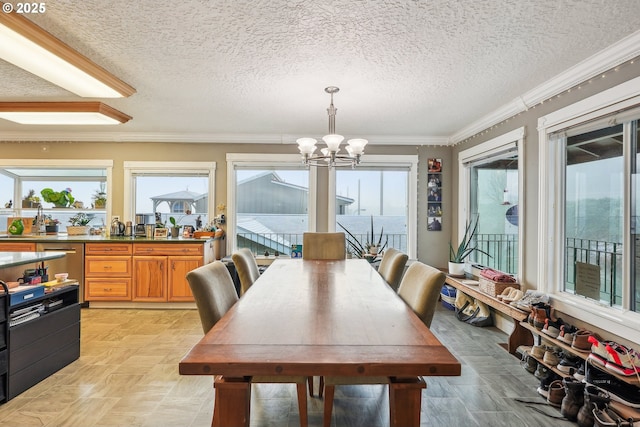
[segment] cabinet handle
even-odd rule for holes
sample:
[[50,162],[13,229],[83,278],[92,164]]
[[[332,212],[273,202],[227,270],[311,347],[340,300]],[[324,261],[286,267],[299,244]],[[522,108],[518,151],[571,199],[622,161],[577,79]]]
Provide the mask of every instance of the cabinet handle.
[[105,270],[109,270],[113,268],[112,267],[111,265],[105,265],[104,268]]
[[104,291],[108,292],[112,291],[112,288],[103,288]]

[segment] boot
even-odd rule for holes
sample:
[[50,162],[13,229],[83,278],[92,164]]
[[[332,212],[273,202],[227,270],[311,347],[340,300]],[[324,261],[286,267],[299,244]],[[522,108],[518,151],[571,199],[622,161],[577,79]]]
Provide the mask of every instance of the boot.
[[560,413],[566,418],[572,421],[576,421],[578,413],[581,408],[584,404],[584,392],[585,384],[572,377],[563,377],[563,383],[565,390],[565,396],[562,401]]
[[579,427],[593,427],[594,423],[593,408],[604,409],[609,401],[609,397],[607,392],[602,391],[595,387],[587,384],[584,388],[584,403],[577,413],[577,422]]

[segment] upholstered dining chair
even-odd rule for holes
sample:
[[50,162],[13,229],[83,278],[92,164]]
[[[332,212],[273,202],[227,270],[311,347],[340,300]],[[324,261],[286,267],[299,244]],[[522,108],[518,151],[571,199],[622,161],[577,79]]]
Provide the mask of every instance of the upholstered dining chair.
[[345,259],[346,255],[346,241],[344,232],[304,232],[303,237],[302,257],[306,260],[334,260]]
[[[186,277],[195,300],[204,333],[206,334],[239,299],[235,289],[232,278],[225,265],[219,261],[215,261],[197,268],[187,273]],[[306,386],[308,378],[304,376],[252,376],[251,383],[296,383],[300,421],[301,427],[308,427]]]
[[[398,294],[404,301],[416,314],[426,326],[430,327],[438,301],[439,295],[446,278],[444,273],[435,268],[419,262],[414,262],[407,270],[398,288]],[[330,427],[335,389],[335,385],[360,384],[389,384],[389,377],[324,377],[324,403],[323,426]],[[322,397],[323,389],[321,383],[320,396]]]
[[392,289],[397,290],[401,281],[406,265],[408,259],[408,255],[393,248],[385,250],[378,268],[379,273],[392,288]]
[[260,276],[260,272],[255,257],[249,248],[242,248],[232,254],[232,260],[234,264],[240,280],[241,289],[240,290],[240,295],[241,297]]

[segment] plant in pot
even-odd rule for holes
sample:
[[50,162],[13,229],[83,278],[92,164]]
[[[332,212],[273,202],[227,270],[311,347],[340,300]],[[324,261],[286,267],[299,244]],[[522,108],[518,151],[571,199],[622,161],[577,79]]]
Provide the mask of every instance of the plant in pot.
[[89,234],[89,224],[94,217],[90,216],[83,212],[78,212],[77,214],[71,217],[68,221],[71,225],[67,227],[67,235],[84,235]]
[[383,245],[382,240],[384,234],[382,226],[377,242],[374,233],[373,216],[371,216],[371,226],[370,233],[367,233],[366,238],[366,242],[363,244],[348,230],[340,223],[337,224],[347,233],[346,241],[352,256],[356,256],[358,258],[365,258],[372,263],[376,258],[378,254],[382,252],[388,243],[388,236]]
[[100,183],[100,187],[99,189],[95,191],[94,195],[92,197],[93,201],[93,205],[95,209],[104,209],[106,205],[107,199],[107,195],[105,189],[105,183]]
[[35,195],[35,190],[31,189],[27,192],[29,193],[23,197],[22,204],[22,208],[38,208],[40,204],[40,199],[39,197]]
[[463,276],[464,274],[464,270],[465,260],[472,252],[477,251],[491,258],[491,255],[483,250],[473,246],[475,234],[476,234],[478,226],[478,221],[476,217],[475,224],[473,220],[465,222],[465,232],[461,241],[455,250],[451,242],[449,243],[450,249],[450,257],[448,265],[450,275]]
[[169,220],[171,224],[171,238],[175,238],[179,237],[180,233],[180,229],[182,226],[178,224],[175,218],[171,216],[170,218],[169,216]]
[[53,190],[50,188],[44,188],[41,192],[44,201],[49,203],[53,203],[55,207],[62,208],[68,207],[74,203],[75,199],[71,193],[71,188],[67,188],[58,192]]
[[53,219],[51,215],[46,215],[44,220],[45,224],[45,230],[47,234],[56,234],[59,230],[59,226],[60,222],[59,220],[54,218]]

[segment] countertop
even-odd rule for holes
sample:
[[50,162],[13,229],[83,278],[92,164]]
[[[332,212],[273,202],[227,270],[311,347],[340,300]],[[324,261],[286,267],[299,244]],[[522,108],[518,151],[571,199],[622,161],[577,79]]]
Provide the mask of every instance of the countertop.
[[68,235],[63,233],[56,235],[22,235],[20,236],[0,235],[0,242],[77,242],[82,243],[105,242],[123,242],[146,243],[173,243],[178,244],[204,242],[213,238],[212,237],[200,238],[182,238],[184,237],[156,239],[143,237],[135,237],[113,236],[108,237],[97,235]]
[[0,268],[5,268],[18,266],[26,264],[35,263],[65,257],[65,252],[0,252]]

